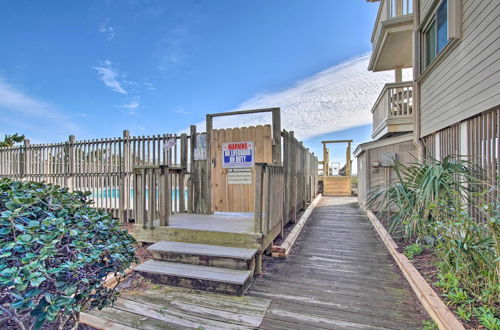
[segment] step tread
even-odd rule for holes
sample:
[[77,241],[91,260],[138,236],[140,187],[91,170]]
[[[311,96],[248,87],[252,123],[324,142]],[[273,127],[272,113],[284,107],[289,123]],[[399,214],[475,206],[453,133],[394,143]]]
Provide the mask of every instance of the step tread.
[[165,275],[184,277],[194,279],[206,280],[243,285],[252,275],[252,271],[230,269],[210,266],[206,266],[187,264],[169,262],[150,259],[136,267],[134,271],[153,273]]
[[153,251],[197,255],[242,259],[248,260],[253,258],[258,251],[255,249],[239,248],[235,247],[217,246],[213,245],[167,241],[160,241],[148,247],[148,250]]

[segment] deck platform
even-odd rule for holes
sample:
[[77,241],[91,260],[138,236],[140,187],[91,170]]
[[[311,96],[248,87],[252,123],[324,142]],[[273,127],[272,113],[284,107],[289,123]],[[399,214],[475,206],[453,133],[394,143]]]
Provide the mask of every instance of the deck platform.
[[403,329],[422,329],[422,322],[428,318],[408,284],[396,269],[388,252],[371,227],[368,219],[359,208],[355,198],[323,198],[313,213],[287,260],[265,259],[265,276],[256,279],[246,295],[241,297],[160,285],[155,285],[142,289],[123,289],[115,307],[92,312],[93,316],[115,324],[140,329],[190,328],[219,329],[369,329],[378,328]]
[[144,228],[140,225],[134,225],[132,233],[138,241],[142,242],[155,243],[161,241],[170,241],[190,243],[194,243],[256,249],[262,250],[264,243],[269,244],[270,237],[274,238],[277,233],[272,233],[267,240],[262,234],[258,234],[253,231],[254,221],[253,213],[217,212],[211,215],[195,214],[175,214],[169,217],[169,226],[160,226],[158,221],[154,221],[154,228]]

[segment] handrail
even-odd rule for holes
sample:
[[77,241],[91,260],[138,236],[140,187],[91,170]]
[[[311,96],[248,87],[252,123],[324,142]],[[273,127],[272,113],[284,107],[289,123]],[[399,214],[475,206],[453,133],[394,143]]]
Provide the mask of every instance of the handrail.
[[[172,167],[168,165],[145,165],[143,166],[135,166],[133,169],[133,180],[136,191],[134,191],[134,201],[133,205],[136,224],[140,225],[144,228],[148,228],[152,229],[156,226],[168,226],[169,222],[169,216],[174,212],[185,212],[184,182],[187,171],[182,167]],[[178,186],[178,197],[177,192],[173,192],[173,186]]]
[[372,114],[375,111],[379,103],[384,96],[387,91],[387,90],[391,89],[409,87],[413,87],[413,81],[406,81],[404,82],[386,83],[374,104],[374,105],[371,110]]
[[390,124],[389,120],[393,121],[401,119],[407,121],[413,117],[413,84],[412,80],[407,82],[389,83],[385,85],[371,110],[373,118],[373,135],[377,135],[380,130],[385,126]]

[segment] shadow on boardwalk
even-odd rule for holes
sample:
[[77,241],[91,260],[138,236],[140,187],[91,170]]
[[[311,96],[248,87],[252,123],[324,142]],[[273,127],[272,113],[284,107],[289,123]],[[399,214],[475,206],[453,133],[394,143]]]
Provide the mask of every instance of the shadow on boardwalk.
[[369,221],[359,208],[354,198],[324,198],[314,211],[289,258],[285,260],[266,259],[264,276],[257,279],[247,294],[241,297],[177,287],[152,284],[134,273],[127,281],[131,286],[123,285],[120,289],[120,296],[114,306],[100,311],[92,311],[89,316],[103,328],[110,329],[242,329],[253,329],[259,327],[265,329],[353,329],[380,328],[403,329],[421,329],[423,320],[427,318],[409,286],[393,265],[391,257],[370,226]]
[[355,198],[327,198],[322,200],[314,212],[292,253],[286,261],[271,261],[267,263],[264,276],[255,282],[247,295],[267,298],[273,300],[260,327],[264,329],[301,329],[312,328],[335,329],[387,328],[398,329],[421,329],[423,320],[428,319],[412,290],[394,265],[388,252],[371,227],[369,221],[358,206]]

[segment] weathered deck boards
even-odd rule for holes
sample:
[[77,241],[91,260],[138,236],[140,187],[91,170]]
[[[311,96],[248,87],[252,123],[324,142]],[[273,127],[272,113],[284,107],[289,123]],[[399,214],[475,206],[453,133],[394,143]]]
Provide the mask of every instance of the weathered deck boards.
[[253,213],[218,212],[211,215],[193,214],[184,214],[178,213],[171,216],[169,222],[170,227],[190,229],[220,231],[224,232],[243,233],[253,232],[253,223],[254,225]]
[[382,242],[378,240],[366,217],[358,207],[355,198],[329,197],[323,199],[313,212],[312,216],[288,259],[267,263],[263,278],[258,278],[249,291],[248,296],[270,298],[272,302],[260,327],[264,329],[305,329],[309,328],[328,329],[358,329],[381,328],[404,329],[421,329],[423,320],[428,318],[408,285],[396,270]]
[[118,326],[126,326],[139,329],[255,329],[260,325],[271,301],[270,299],[259,297],[226,295],[184,288],[159,285],[154,285],[149,288],[127,289],[121,291],[121,295],[114,307],[92,312],[92,316],[97,317],[108,323],[112,322]]
[[92,312],[93,316],[100,317],[105,321],[140,329],[249,329],[259,327],[263,329],[367,329],[380,328],[403,329],[421,329],[423,320],[428,319],[409,286],[395,268],[382,242],[378,240],[366,217],[358,207],[355,198],[332,197],[323,199],[313,212],[311,217],[287,260],[270,259],[265,262],[265,272],[263,277],[257,279],[247,295],[240,297],[182,288],[159,285],[136,289],[123,289],[115,307]]

